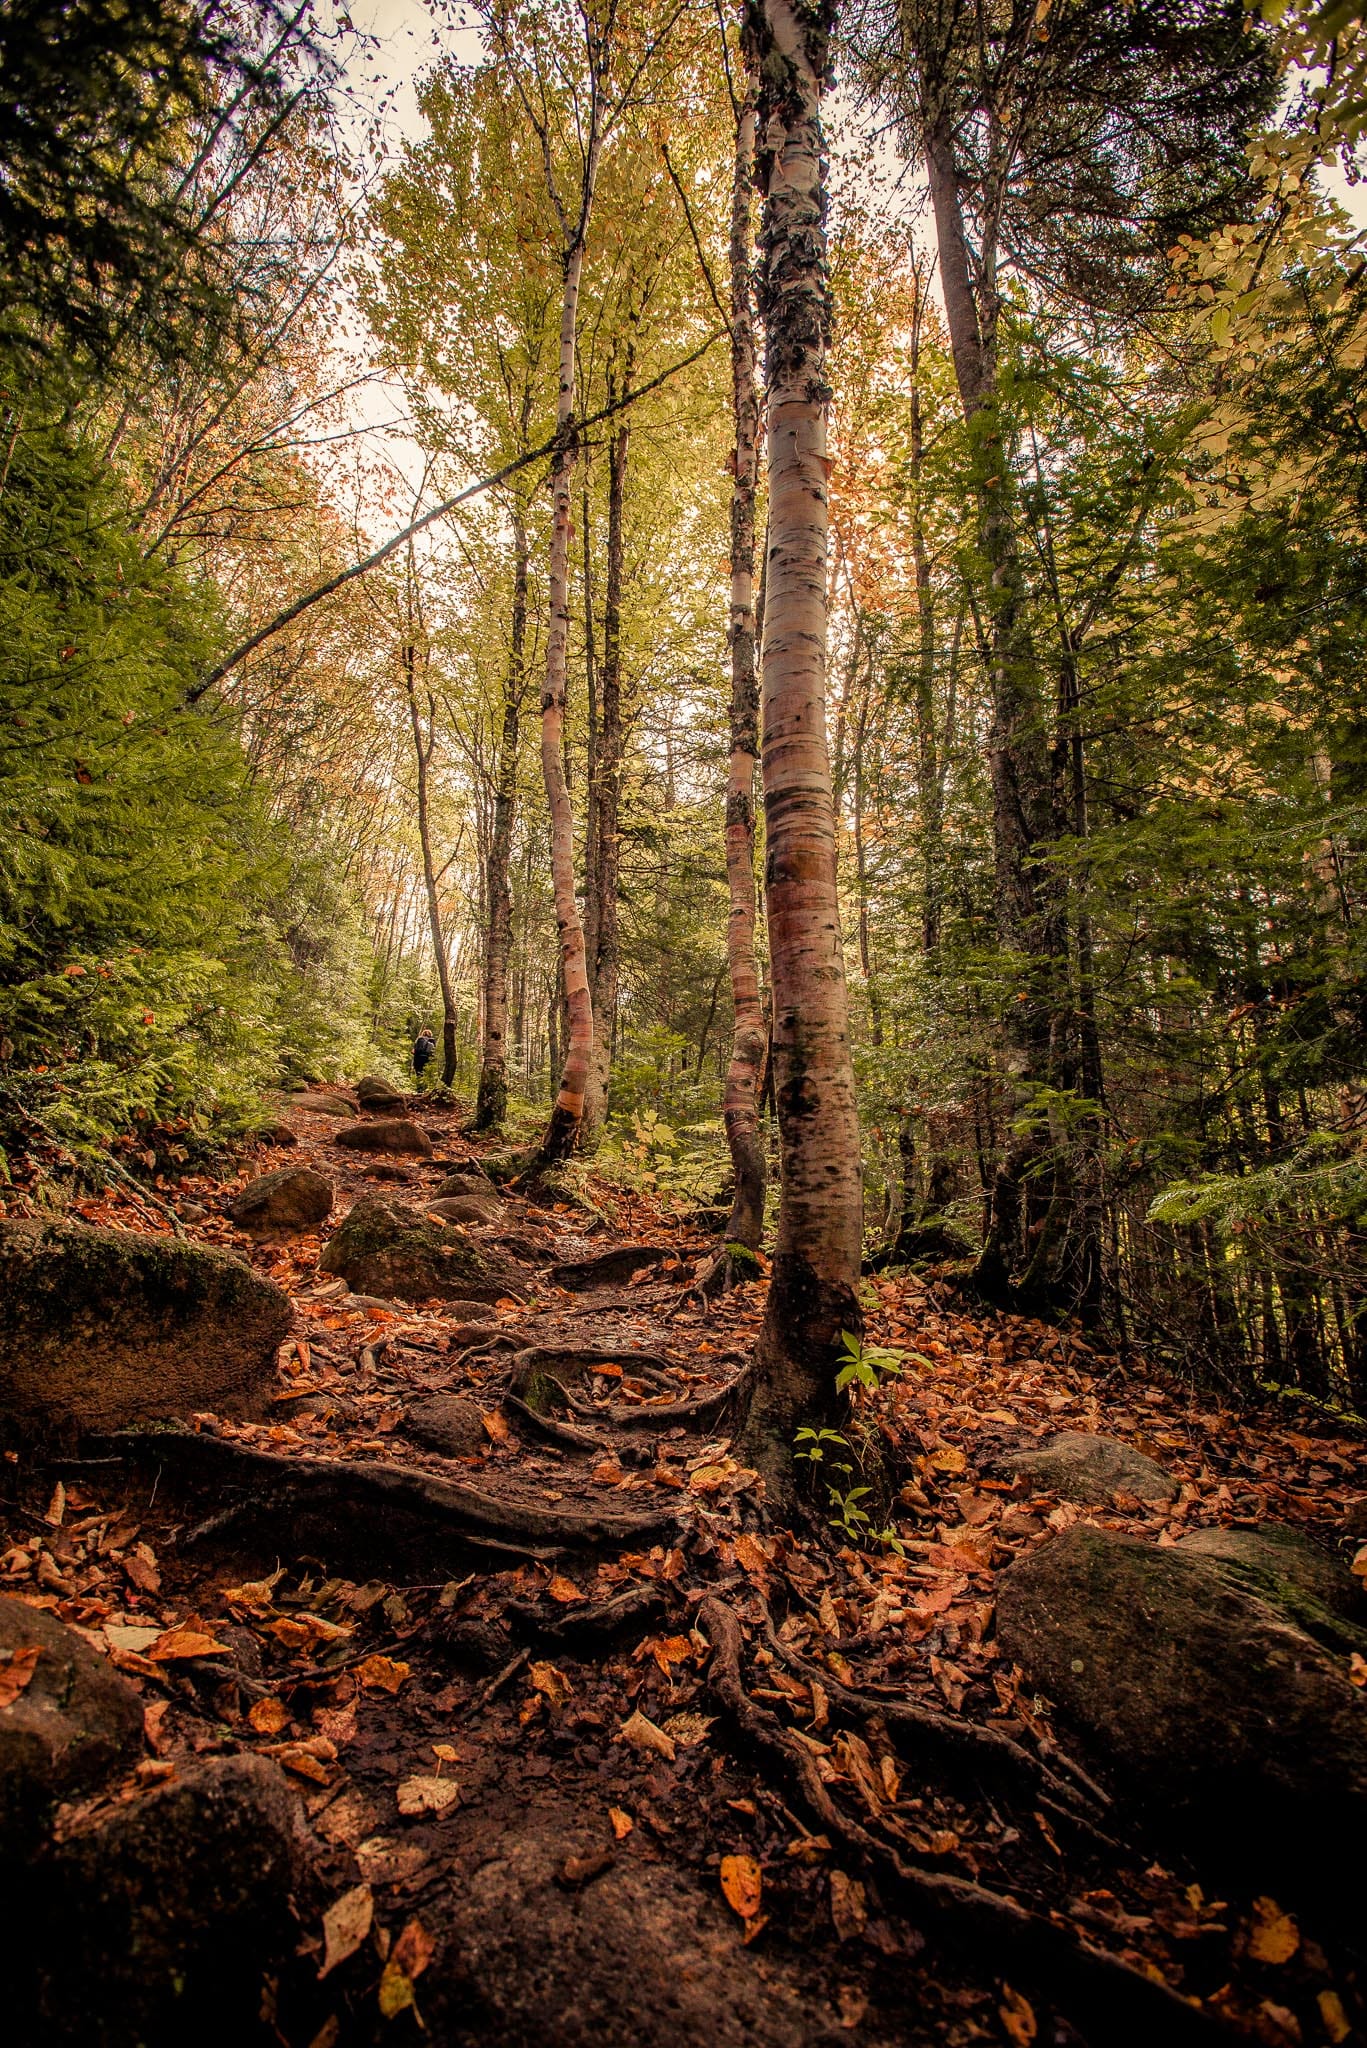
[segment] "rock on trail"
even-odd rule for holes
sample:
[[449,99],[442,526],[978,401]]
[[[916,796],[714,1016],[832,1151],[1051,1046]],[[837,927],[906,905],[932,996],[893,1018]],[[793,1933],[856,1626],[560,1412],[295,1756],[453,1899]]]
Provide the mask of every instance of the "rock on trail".
[[[1239,1542],[1245,1532],[1213,1530],[1170,1548],[1082,1523],[1041,1545],[1003,1575],[998,1591],[997,1630],[1002,1649],[1107,1763],[1118,1786],[1142,1804],[1151,1822],[1196,1854],[1274,1889],[1324,1892],[1335,1864],[1329,1845],[1356,1843],[1367,1825],[1367,1703],[1349,1678],[1347,1655],[1335,1657],[1305,1626],[1310,1607],[1331,1618],[1353,1598],[1345,1573],[1294,1532],[1258,1532],[1252,1545]],[[1325,1580],[1337,1585],[1332,1606],[1324,1599]]]
[[1126,1443],[1103,1436],[1070,1431],[1059,1434],[1039,1448],[1010,1454],[1002,1459],[1002,1468],[1030,1481],[1037,1491],[1055,1493],[1060,1499],[1083,1505],[1108,1505],[1118,1492],[1140,1500],[1164,1502],[1177,1498],[1178,1484],[1164,1468]]
[[334,1197],[332,1184],[314,1168],[300,1165],[281,1168],[253,1179],[230,1201],[228,1214],[239,1227],[258,1238],[287,1235],[312,1228],[330,1214]]
[[342,1275],[354,1292],[385,1298],[420,1300],[434,1297],[484,1302],[525,1296],[525,1288],[514,1270],[489,1259],[457,1226],[430,1220],[421,1210],[382,1195],[367,1195],[356,1203],[327,1246],[319,1262],[320,1271]]
[[408,1154],[430,1158],[434,1149],[426,1133],[415,1123],[406,1119],[383,1119],[374,1121],[358,1121],[338,1130],[333,1141],[340,1146],[356,1150]]
[[226,1252],[174,1239],[67,1222],[53,1224],[0,1220],[0,1427],[15,1433],[56,1436],[118,1429],[135,1423],[186,1418],[202,1410],[242,1416],[260,1410],[273,1387],[275,1353],[290,1327],[292,1304],[281,1289]]

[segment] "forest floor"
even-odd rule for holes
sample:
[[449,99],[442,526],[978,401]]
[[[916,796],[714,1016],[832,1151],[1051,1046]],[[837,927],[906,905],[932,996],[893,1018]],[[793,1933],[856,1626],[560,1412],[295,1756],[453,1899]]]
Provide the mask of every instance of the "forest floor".
[[[418,2038],[453,2044],[869,2044],[1178,2041],[1187,2024],[1275,2045],[1356,2039],[1353,1970],[1308,1923],[1288,1950],[1277,1903],[1216,1892],[1198,1858],[1182,1864],[1127,1821],[1085,1805],[1088,1780],[994,1641],[994,1584],[1018,1556],[1082,1515],[1164,1544],[1198,1525],[1278,1520],[1333,1529],[1364,1490],[1363,1438],[1338,1419],[1283,1407],[1234,1411],[1135,1361],[1097,1353],[1078,1334],[966,1309],[905,1274],[869,1282],[867,1339],[916,1354],[878,1400],[879,1422],[907,1480],[894,1511],[899,1546],[853,1546],[818,1517],[780,1526],[721,1428],[650,1426],[650,1407],[721,1390],[749,1356],[763,1309],[763,1282],[701,1307],[687,1287],[709,1244],[650,1199],[591,1180],[596,1215],[565,1201],[511,1196],[473,1236],[517,1263],[529,1295],[479,1312],[359,1298],[316,1270],[323,1236],[257,1246],[221,1213],[232,1187],[284,1158],[316,1164],[338,1189],[331,1225],[377,1182],[372,1161],[334,1145],[330,1119],[286,1110],[298,1148],[246,1158],[234,1183],[193,1176],[160,1191],[193,1239],[229,1247],[289,1290],[297,1311],[268,1422],[198,1417],[194,1457],[151,1435],[143,1453],[20,1468],[2,1583],[83,1630],[144,1693],[148,1758],[114,1797],[136,1801],[192,1758],[256,1750],[278,1758],[298,1789],[318,1848],[264,1995],[263,2037],[301,2048]],[[1001,1475],[1002,1454],[1063,1429],[1106,1433],[1156,1457],[1181,1483],[1175,1502],[1084,1511]],[[506,1397],[510,1359],[531,1347],[574,1353],[577,1441],[548,1441]],[[510,1521],[506,1541],[388,1509],[380,1494],[346,1491],[394,1470],[472,1490]],[[405,1435],[409,1405],[439,1392],[467,1396],[479,1410],[479,1441],[453,1459]],[[646,1242],[667,1254],[635,1280],[572,1294],[545,1281],[547,1265]],[[129,1191],[79,1204],[78,1215],[143,1231],[170,1227]],[[442,1163],[472,1157],[455,1112],[417,1108]],[[292,1495],[284,1466],[334,1467],[332,1493]],[[412,1200],[447,1169],[404,1160]]]

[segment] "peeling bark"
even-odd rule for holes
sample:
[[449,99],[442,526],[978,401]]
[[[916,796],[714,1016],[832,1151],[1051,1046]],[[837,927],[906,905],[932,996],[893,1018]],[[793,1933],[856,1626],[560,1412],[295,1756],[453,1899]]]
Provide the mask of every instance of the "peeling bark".
[[790,1483],[794,1430],[830,1414],[836,1405],[834,1362],[841,1332],[861,1329],[857,1292],[862,1244],[860,1153],[837,890],[835,811],[825,723],[828,537],[825,356],[829,332],[823,147],[820,114],[833,7],[797,9],[789,0],[769,0],[752,16],[760,73],[758,173],[764,196],[758,306],[765,324],[769,499],[763,680],[762,772],[766,814],[765,894],[773,989],[773,1064],[781,1146],[782,1204],[753,1405],[746,1431],[747,1452],[782,1492]]

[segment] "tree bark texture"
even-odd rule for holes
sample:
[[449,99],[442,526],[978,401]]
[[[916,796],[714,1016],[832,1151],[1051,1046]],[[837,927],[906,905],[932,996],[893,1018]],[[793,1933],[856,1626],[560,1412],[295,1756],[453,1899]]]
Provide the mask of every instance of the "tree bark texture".
[[762,706],[762,762],[766,823],[765,892],[773,992],[773,1056],[781,1151],[782,1201],[755,1395],[746,1433],[750,1454],[781,1486],[791,1472],[793,1431],[835,1409],[835,1359],[841,1332],[861,1329],[857,1291],[862,1249],[861,1170],[837,891],[835,811],[826,729],[827,558],[826,353],[829,331],[821,93],[827,71],[832,5],[798,8],[788,0],[768,0],[751,14],[760,65],[757,178],[764,195],[758,306],[765,325],[769,511]]
[[558,444],[552,479],[552,526],[548,566],[549,618],[546,671],[541,700],[541,760],[551,824],[551,855],[555,910],[567,1013],[567,1031],[558,1092],[536,1157],[543,1167],[567,1157],[577,1143],[593,1047],[593,1015],[583,930],[575,893],[573,817],[564,757],[569,615],[569,552],[571,529],[571,493],[576,454],[574,427],[577,313],[587,226],[597,169],[598,141],[596,123],[587,153],[580,216],[565,251],[556,425]]
[[734,1176],[734,1193],[725,1241],[756,1253],[760,1246],[764,1218],[766,1166],[759,1116],[759,1096],[767,1048],[767,1030],[760,995],[755,946],[757,899],[755,875],[755,780],[759,749],[759,696],[756,666],[755,569],[755,509],[760,449],[760,418],[752,296],[752,240],[757,86],[754,38],[747,25],[741,34],[742,92],[737,118],[729,259],[734,451],[734,479],[730,511],[730,605],[731,711],[725,837],[729,900],[727,954],[734,1016],[731,1054],[725,1081],[723,1116]]
[[416,760],[418,829],[429,924],[443,1006],[442,1045],[443,1050],[442,1085],[449,1090],[455,1079],[458,1018],[441,915],[431,843],[428,776],[434,744],[435,705],[429,697],[428,731],[425,735],[417,699],[416,674],[416,648],[411,637],[406,638],[402,651],[402,664]]
[[1039,850],[1052,836],[1052,793],[1042,711],[1024,606],[1024,580],[1013,512],[998,385],[996,253],[990,233],[974,264],[967,249],[952,133],[947,118],[931,108],[923,129],[924,155],[936,226],[942,292],[962,409],[972,437],[979,545],[989,573],[987,648],[992,694],[989,764],[993,804],[996,922],[1000,947],[1017,960],[1021,986],[1007,1005],[1006,1031],[1011,1132],[997,1164],[976,1283],[988,1297],[1022,1307],[1052,1305],[1051,1256],[1065,1190],[1058,1182],[1064,1164],[1030,1114],[1034,1091],[1052,1081],[1061,976],[1067,977],[1066,929]]
[[486,869],[488,927],[484,980],[484,1019],[481,1066],[473,1128],[480,1132],[500,1128],[507,1112],[508,974],[512,940],[512,901],[509,870],[516,807],[520,714],[524,687],[528,595],[529,553],[524,510],[520,498],[513,498],[514,572],[509,661],[505,678],[502,723],[497,760],[493,824]]
[[[592,943],[587,955],[593,1018],[593,1043],[583,1115],[583,1143],[595,1142],[607,1112],[613,1025],[617,1007],[620,960],[618,901],[621,785],[624,748],[622,669],[622,599],[625,549],[624,520],[630,432],[625,421],[613,434],[609,446],[607,529],[602,658],[599,671],[597,743],[592,767],[595,828],[587,855],[587,894],[593,902]],[[628,348],[622,388],[630,387],[632,355]]]

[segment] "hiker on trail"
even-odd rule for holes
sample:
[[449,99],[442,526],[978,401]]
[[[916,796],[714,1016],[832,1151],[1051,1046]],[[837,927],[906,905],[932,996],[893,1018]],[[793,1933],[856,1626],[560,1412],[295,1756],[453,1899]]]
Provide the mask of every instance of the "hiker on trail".
[[423,1027],[413,1047],[412,1062],[417,1081],[421,1086],[425,1071],[434,1056],[435,1048],[435,1037],[430,1027]]

